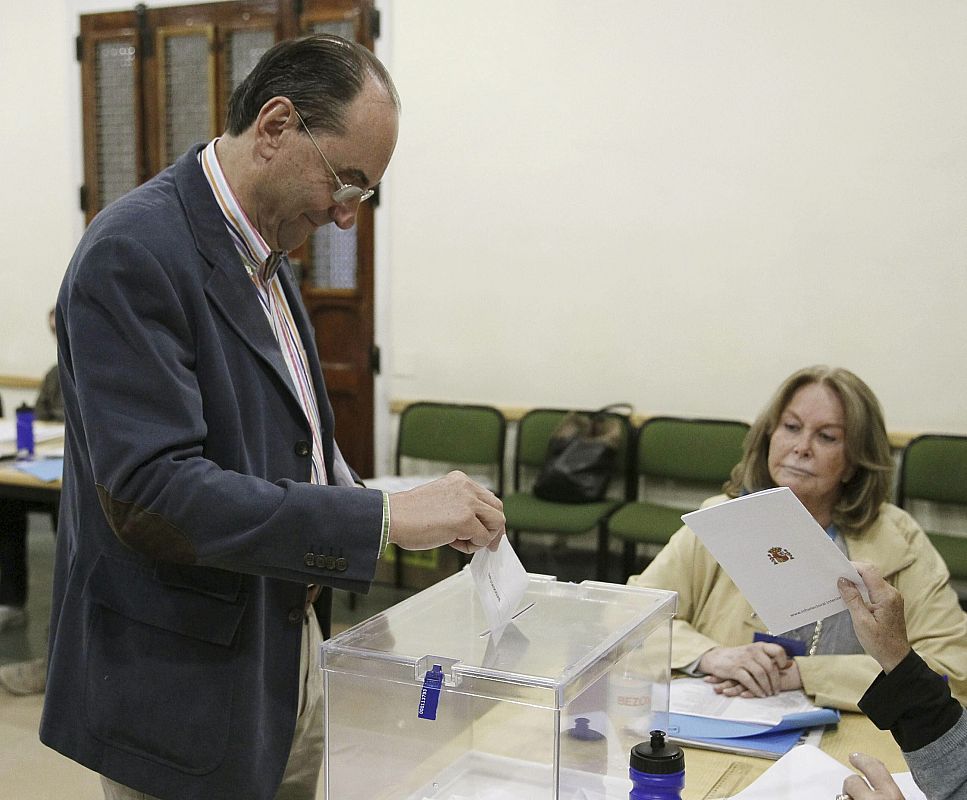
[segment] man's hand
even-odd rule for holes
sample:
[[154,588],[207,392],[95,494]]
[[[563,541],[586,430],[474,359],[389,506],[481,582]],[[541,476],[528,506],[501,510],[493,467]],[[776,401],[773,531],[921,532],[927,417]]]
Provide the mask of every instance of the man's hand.
[[850,763],[864,775],[866,780],[858,775],[852,775],[846,778],[843,784],[843,793],[848,795],[853,800],[904,800],[903,795],[885,765],[874,757],[861,753],[854,753],[849,756]]
[[853,562],[869,591],[870,603],[866,603],[855,584],[844,578],[839,579],[838,588],[850,614],[857,639],[863,647],[881,666],[888,674],[904,659],[911,649],[907,637],[905,626],[903,598],[896,589],[884,581],[876,567],[867,562]]
[[774,695],[783,690],[781,672],[790,666],[790,660],[781,645],[764,642],[755,642],[744,646],[713,648],[703,655],[698,666],[701,671],[707,673],[709,682],[717,684],[727,683],[727,686],[716,687],[717,692],[733,695],[749,692],[749,696],[762,697]]
[[406,550],[426,550],[447,544],[468,555],[483,547],[497,548],[500,538],[505,532],[505,520],[502,510],[502,503],[493,493],[472,481],[463,472],[453,471],[444,477],[407,491],[389,494],[390,522],[389,541]]

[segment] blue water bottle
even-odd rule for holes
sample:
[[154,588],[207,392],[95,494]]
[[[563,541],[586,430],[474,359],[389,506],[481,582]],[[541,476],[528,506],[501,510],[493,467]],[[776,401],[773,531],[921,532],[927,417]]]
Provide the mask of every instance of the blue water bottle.
[[31,458],[34,454],[35,449],[33,428],[34,414],[33,408],[29,407],[24,403],[19,406],[16,411],[16,436],[17,458],[24,459]]
[[650,742],[637,743],[631,750],[629,774],[633,784],[628,800],[681,800],[681,792],[684,787],[684,754],[680,746],[666,744],[664,731],[652,730]]

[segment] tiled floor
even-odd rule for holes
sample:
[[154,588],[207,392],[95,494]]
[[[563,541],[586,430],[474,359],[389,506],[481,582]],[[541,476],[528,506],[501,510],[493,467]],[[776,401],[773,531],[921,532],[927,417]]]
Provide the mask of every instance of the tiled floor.
[[[9,800],[99,800],[103,797],[95,774],[42,745],[37,736],[43,696],[15,697],[0,689],[0,799]],[[28,538],[30,587],[27,607],[28,621],[26,628],[0,633],[0,665],[41,656],[45,651],[49,612],[54,543],[50,517],[40,514],[31,514]],[[341,630],[403,599],[409,592],[375,585],[370,595],[357,595],[354,609],[350,609],[347,595],[339,592],[334,600],[333,623],[335,629]]]

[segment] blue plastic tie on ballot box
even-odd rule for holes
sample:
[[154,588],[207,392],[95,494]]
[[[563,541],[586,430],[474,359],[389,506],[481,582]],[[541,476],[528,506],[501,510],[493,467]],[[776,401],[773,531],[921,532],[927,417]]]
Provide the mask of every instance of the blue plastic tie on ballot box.
[[426,672],[422,687],[418,712],[418,717],[422,719],[435,720],[444,677],[441,664],[434,664],[431,670]]

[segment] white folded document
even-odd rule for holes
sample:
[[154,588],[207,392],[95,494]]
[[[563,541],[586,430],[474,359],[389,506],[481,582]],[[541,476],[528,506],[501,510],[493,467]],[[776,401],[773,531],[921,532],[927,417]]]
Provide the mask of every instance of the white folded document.
[[[812,745],[802,745],[793,748],[744,790],[732,796],[732,800],[815,800],[819,798],[832,799],[841,792],[844,779],[855,772]],[[909,772],[892,775],[907,800],[926,800],[924,795],[914,782]]]
[[495,551],[484,548],[476,552],[472,558],[469,568],[486,618],[490,627],[491,640],[496,646],[508,623],[515,614],[529,584],[529,577],[516,554],[506,534]]
[[838,578],[845,577],[855,583],[867,599],[868,595],[861,576],[788,487],[780,487],[738,497],[721,504],[683,515],[681,520],[692,529],[737,586],[771,633],[780,634],[846,610],[836,585]]

